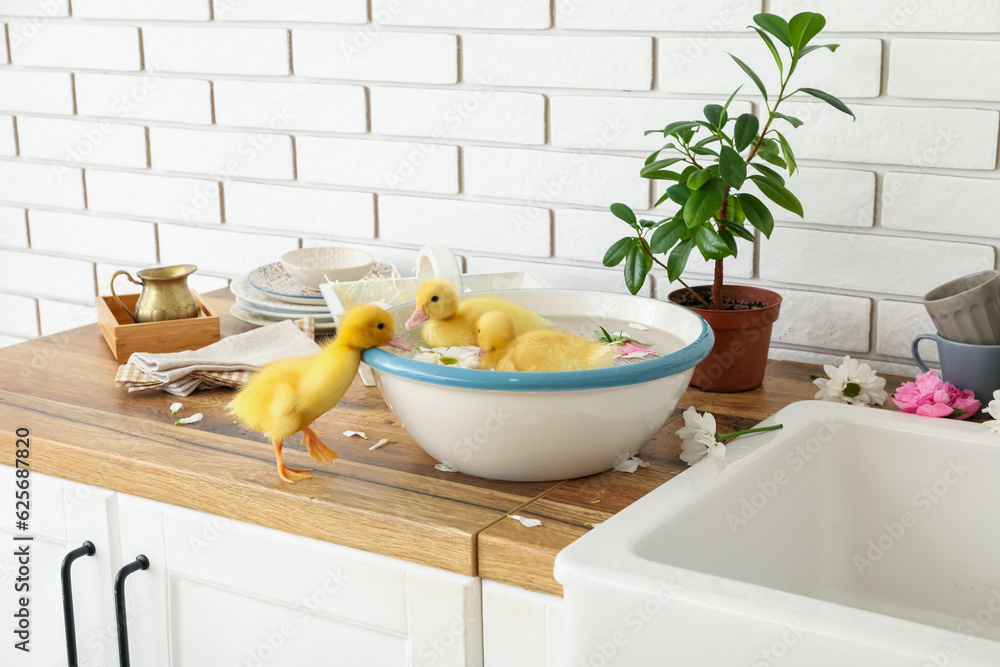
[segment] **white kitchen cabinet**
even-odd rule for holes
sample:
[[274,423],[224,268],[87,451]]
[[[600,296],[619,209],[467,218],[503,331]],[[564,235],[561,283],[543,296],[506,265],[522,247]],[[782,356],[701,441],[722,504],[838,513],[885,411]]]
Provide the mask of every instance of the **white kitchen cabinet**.
[[[16,651],[9,640],[0,643],[0,665],[31,667],[66,667],[66,654],[59,569],[65,554],[88,540],[96,544],[96,555],[77,559],[72,568],[80,667],[104,667],[119,664],[112,581],[120,568],[141,553],[149,558],[150,569],[133,573],[125,582],[131,664],[135,667],[185,667],[197,665],[264,667],[402,667],[407,666],[482,667],[482,603],[479,579],[165,504],[32,473],[32,520],[27,534],[14,529],[12,512],[0,513],[0,537],[9,546],[14,535],[31,535],[31,653]],[[0,557],[0,584],[4,588],[2,616],[10,619],[14,609],[10,594],[18,568],[13,548],[4,548]],[[12,497],[13,469],[0,466],[5,496]]]
[[482,580],[483,614],[485,667],[565,667],[563,599],[488,580]]
[[[13,514],[14,470],[7,466],[0,466],[2,496],[10,505],[9,511],[0,512],[0,540],[4,541],[0,554],[0,615],[4,619],[3,640],[0,644],[0,665],[35,667],[66,667],[66,648],[59,567],[66,554],[89,539],[97,547],[94,555],[76,560],[71,568],[72,575],[79,664],[83,667],[117,664],[117,646],[113,597],[113,577],[120,564],[117,548],[117,533],[112,538],[110,527],[113,523],[115,493],[35,473],[30,474],[30,518],[28,531],[15,530]],[[18,608],[17,599],[23,595],[29,598],[30,628],[30,653],[14,648],[13,615]],[[30,590],[22,593],[14,590],[20,564],[14,550],[25,544],[30,545]],[[14,541],[14,537],[32,536],[32,541]]]
[[129,560],[141,552],[150,559],[150,569],[130,577],[126,590],[129,608],[135,618],[128,626],[134,666],[195,665],[341,666],[350,667],[428,665],[445,667],[482,666],[482,628],[480,583],[478,579],[274,530],[126,495],[118,494],[122,553]]

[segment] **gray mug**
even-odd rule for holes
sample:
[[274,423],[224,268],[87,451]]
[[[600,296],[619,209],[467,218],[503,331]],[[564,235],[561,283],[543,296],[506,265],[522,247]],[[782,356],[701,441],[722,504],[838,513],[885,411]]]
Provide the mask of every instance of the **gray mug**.
[[1000,272],[989,270],[968,275],[948,282],[930,291],[924,296],[923,303],[939,334],[949,340],[962,343],[989,345],[1000,344]]
[[1000,345],[982,345],[959,343],[944,338],[936,334],[920,334],[914,338],[911,347],[912,357],[923,373],[929,370],[921,358],[918,350],[919,342],[925,339],[936,341],[939,353],[942,378],[961,389],[972,389],[984,408],[993,398],[993,392],[1000,388]]

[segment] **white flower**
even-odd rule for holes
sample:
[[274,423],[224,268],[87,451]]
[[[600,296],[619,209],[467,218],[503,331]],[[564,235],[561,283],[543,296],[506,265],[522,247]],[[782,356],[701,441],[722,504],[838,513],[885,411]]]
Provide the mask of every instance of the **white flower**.
[[466,368],[479,368],[480,350],[477,346],[456,346],[454,347],[440,347],[431,349],[423,348],[418,348],[417,353],[411,358],[415,360],[440,365],[445,365]]
[[613,468],[614,471],[619,471],[629,473],[634,473],[641,467],[649,467],[650,463],[636,456],[633,456],[624,460]]
[[175,425],[195,423],[203,419],[203,413],[197,413],[192,416],[175,421]]
[[682,449],[681,460],[689,465],[693,465],[710,453],[717,458],[725,458],[725,444],[716,440],[716,424],[714,416],[710,413],[699,414],[691,405],[683,414],[685,426],[677,430],[677,435],[682,438]]
[[982,423],[992,432],[996,434],[1000,434],[1000,389],[993,392],[993,400],[991,400],[985,410],[993,419]]
[[866,406],[871,404],[882,405],[888,396],[884,388],[887,381],[876,374],[868,364],[859,362],[847,355],[839,366],[823,365],[828,378],[817,378],[813,382],[819,389],[815,396],[816,399],[847,403],[859,406]]
[[517,520],[526,527],[536,527],[542,525],[541,521],[537,519],[532,519],[520,516],[521,515],[508,515],[508,519],[509,518]]
[[183,407],[182,403],[176,402],[170,406],[170,410],[172,414],[176,414],[179,410],[183,408]]

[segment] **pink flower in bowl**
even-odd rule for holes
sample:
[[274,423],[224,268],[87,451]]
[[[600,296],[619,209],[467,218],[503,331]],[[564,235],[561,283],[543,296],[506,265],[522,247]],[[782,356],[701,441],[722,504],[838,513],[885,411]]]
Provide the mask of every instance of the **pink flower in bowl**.
[[939,378],[934,370],[930,370],[917,376],[914,382],[907,382],[900,386],[892,398],[901,411],[931,417],[954,417],[958,419],[966,419],[973,416],[980,410],[981,404],[975,397],[973,390],[960,390],[954,385]]

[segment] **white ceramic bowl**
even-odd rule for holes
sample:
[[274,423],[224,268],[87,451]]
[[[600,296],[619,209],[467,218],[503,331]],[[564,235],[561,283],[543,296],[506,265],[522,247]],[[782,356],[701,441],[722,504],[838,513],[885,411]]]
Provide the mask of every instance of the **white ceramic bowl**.
[[[602,292],[548,289],[494,290],[487,294],[518,303],[554,320],[559,328],[591,336],[600,325],[610,332],[623,330],[665,355],[655,359],[611,368],[582,371],[524,373],[462,369],[416,361],[379,349],[366,350],[362,358],[371,366],[385,401],[415,442],[437,460],[473,476],[513,481],[544,481],[573,478],[606,471],[638,452],[664,424],[687,387],[695,365],[709,355],[715,335],[701,317],[683,307],[654,299]],[[399,333],[415,307],[411,302],[391,309]],[[419,344],[419,328],[404,334],[411,344]]]
[[374,257],[365,251],[343,247],[316,247],[296,250],[285,253],[281,258],[282,266],[292,278],[303,284],[316,289],[328,280],[343,282],[357,280],[365,276],[369,271],[374,261]]

